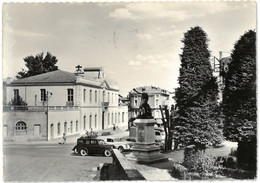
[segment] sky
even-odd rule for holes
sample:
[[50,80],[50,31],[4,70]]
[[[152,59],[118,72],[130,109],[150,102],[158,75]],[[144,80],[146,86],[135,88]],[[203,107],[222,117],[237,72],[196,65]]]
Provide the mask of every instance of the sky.
[[19,71],[26,68],[23,59],[27,56],[49,52],[58,58],[57,66],[62,70],[72,72],[76,70],[75,66],[80,65],[84,67],[104,67],[105,77],[116,82],[120,90],[121,95],[126,96],[134,87],[147,86],[156,86],[172,92],[178,85],[178,80],[181,54],[183,45],[181,41],[185,34],[191,27],[200,26],[208,34],[210,55],[219,57],[219,51],[223,51],[224,56],[229,56],[237,40],[247,31],[256,29],[256,2],[148,2],[140,3],[120,2],[122,3],[9,3],[3,4],[2,14],[3,44],[3,78],[15,77]]

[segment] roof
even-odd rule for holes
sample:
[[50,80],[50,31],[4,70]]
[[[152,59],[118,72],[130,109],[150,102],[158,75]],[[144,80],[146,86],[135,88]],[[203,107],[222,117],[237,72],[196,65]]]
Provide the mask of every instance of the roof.
[[[160,87],[148,86],[142,86],[144,87],[139,87],[135,88],[138,92],[143,93],[142,89],[145,89],[144,93],[145,92],[149,94],[164,94],[169,95],[169,91],[168,91],[164,89],[158,88]],[[130,93],[132,94],[136,94],[137,93],[133,90],[132,89]]]
[[66,71],[59,70],[55,70],[57,71],[54,71],[29,77],[21,79],[16,80],[10,83],[10,85],[31,85],[29,86],[38,85],[54,85],[59,84],[57,85],[68,84],[79,84],[100,87],[106,86],[107,89],[118,91],[118,87],[114,85],[106,80],[102,78],[101,79],[95,78],[97,79],[87,77],[82,75],[77,76],[75,73],[71,73]]
[[33,76],[26,78],[21,79],[13,81],[11,84],[25,84],[42,83],[75,83],[76,81],[76,75],[73,73],[68,72],[60,70],[55,70],[57,71],[54,71],[46,73]]

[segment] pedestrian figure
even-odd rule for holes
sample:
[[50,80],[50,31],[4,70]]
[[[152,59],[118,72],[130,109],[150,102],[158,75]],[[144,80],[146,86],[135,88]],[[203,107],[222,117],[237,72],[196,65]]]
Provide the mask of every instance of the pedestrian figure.
[[90,131],[90,135],[92,138],[94,133],[92,127]]
[[66,135],[67,134],[63,133],[63,144],[66,144]]
[[116,130],[116,127],[114,123],[113,126],[113,130]]

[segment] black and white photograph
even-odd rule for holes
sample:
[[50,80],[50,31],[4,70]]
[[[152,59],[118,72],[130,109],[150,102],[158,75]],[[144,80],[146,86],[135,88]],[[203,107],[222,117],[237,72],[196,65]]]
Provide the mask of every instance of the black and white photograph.
[[1,182],[68,182],[135,181],[238,181],[244,180],[257,182],[258,177],[257,118],[257,67],[256,63],[257,43],[257,1],[86,1],[33,1],[5,0],[1,3],[2,15],[2,57],[1,116],[2,120],[1,141],[2,161]]

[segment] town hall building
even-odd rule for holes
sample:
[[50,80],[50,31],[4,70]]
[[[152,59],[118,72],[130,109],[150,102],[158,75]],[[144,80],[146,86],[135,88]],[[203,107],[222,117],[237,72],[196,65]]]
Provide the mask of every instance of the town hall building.
[[9,83],[4,83],[3,90],[4,97],[3,126],[4,141],[15,141],[48,140],[62,137],[64,132],[67,136],[73,135],[82,134],[91,129],[95,131],[108,129],[114,126],[122,127],[128,125],[128,107],[124,105],[120,105],[119,96],[119,90],[115,83],[105,79],[103,67],[85,68],[74,73],[58,70],[22,79],[15,80]]

